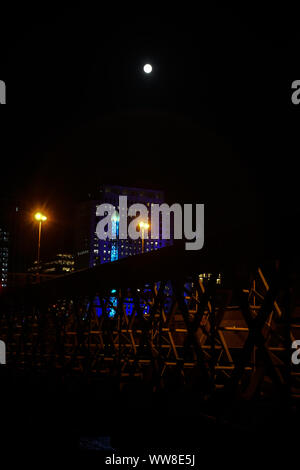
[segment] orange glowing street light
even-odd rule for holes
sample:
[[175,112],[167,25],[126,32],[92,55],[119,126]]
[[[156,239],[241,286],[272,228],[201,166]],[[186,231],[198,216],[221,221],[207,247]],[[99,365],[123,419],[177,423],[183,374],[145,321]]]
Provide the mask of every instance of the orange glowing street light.
[[145,230],[148,230],[150,226],[147,222],[143,222],[143,221],[139,223],[139,226],[141,230],[142,236],[142,253],[144,253],[144,238]]
[[36,220],[42,222],[42,221],[46,221],[47,219],[47,217],[41,213],[39,212],[37,212],[34,217],[35,217]]
[[41,234],[42,222],[45,222],[47,219],[47,217],[40,212],[37,212],[34,216],[34,218],[39,222],[39,226],[38,243],[38,257],[37,259],[38,269],[39,271],[40,259],[40,250],[41,238]]

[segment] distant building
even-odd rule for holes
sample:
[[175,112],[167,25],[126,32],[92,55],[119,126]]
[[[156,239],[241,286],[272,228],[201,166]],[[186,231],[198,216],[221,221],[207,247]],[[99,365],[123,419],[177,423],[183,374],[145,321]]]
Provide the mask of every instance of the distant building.
[[[151,203],[162,204],[164,201],[164,195],[163,191],[108,185],[103,185],[100,189],[99,193],[86,202],[81,203],[78,209],[75,232],[76,234],[75,246],[76,268],[81,269],[91,267],[142,253],[142,240],[123,239],[109,240],[99,240],[96,233],[96,228],[97,224],[100,219],[96,214],[98,205],[107,203],[113,205],[118,209],[119,199],[120,195],[127,196],[128,207],[133,204],[138,203],[142,203],[147,206],[150,213]],[[152,241],[149,235],[149,239],[144,239],[144,252],[149,252],[163,247],[172,244],[172,240],[163,240],[161,237]],[[118,231],[118,226],[113,224],[113,230]]]
[[0,291],[6,288],[8,284],[8,273],[9,253],[9,234],[8,230],[4,226],[0,226]]
[[[208,282],[211,278],[212,277],[212,273],[201,273],[200,275],[199,273],[199,278],[202,282],[204,284],[208,283]],[[216,277],[216,284],[220,285],[222,281],[222,277],[221,273],[218,273]]]
[[28,230],[28,224],[27,220],[28,216],[28,211],[17,201],[10,199],[0,199],[0,227],[3,233],[6,232],[8,240],[5,241],[5,248],[7,248],[9,253],[8,260],[8,272],[23,272],[26,268],[26,242],[28,238],[24,237],[24,232]]
[[53,260],[42,262],[40,262],[40,268],[38,265],[37,261],[35,261],[34,265],[29,268],[27,272],[34,273],[47,274],[60,275],[69,273],[73,272],[75,268],[75,263],[73,254],[59,253]]

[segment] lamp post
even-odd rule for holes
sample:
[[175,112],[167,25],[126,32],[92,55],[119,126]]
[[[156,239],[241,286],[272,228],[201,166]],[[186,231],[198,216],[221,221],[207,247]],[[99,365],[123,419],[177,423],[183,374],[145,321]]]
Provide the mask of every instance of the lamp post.
[[41,213],[39,212],[37,212],[34,217],[39,223],[38,243],[38,258],[37,256],[38,271],[39,273],[40,263],[40,250],[41,238],[41,234],[42,222],[45,222],[47,219],[47,217]]
[[144,222],[140,222],[139,224],[140,230],[141,228],[142,238],[142,253],[144,253],[144,240],[145,230],[148,230],[150,226],[148,223]]

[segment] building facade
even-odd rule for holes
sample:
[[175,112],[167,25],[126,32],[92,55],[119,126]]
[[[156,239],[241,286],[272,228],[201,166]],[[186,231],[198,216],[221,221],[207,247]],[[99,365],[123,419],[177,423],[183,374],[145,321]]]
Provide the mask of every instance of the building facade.
[[4,226],[0,226],[0,294],[3,289],[7,288],[8,282],[8,274],[9,254],[9,234],[8,230]]
[[0,233],[0,245],[5,249],[1,251],[1,262],[3,259],[3,252],[10,254],[4,257],[7,259],[3,262],[6,264],[8,258],[8,273],[25,272],[26,268],[26,259],[28,247],[28,241],[27,232],[30,226],[27,221],[28,217],[28,210],[22,205],[20,205],[19,201],[8,199],[0,199],[0,229],[2,233]]
[[39,268],[37,261],[35,261],[34,265],[29,268],[28,272],[32,273],[49,274],[58,275],[67,274],[73,272],[75,268],[74,265],[75,265],[74,256],[68,253],[58,253],[53,260],[45,261],[41,262]]
[[[149,231],[149,238],[133,240],[129,238],[123,239],[119,239],[119,223],[118,218],[112,219],[112,228],[116,238],[112,240],[100,240],[96,233],[96,228],[99,221],[100,217],[96,215],[97,207],[101,204],[110,204],[114,206],[118,212],[119,206],[119,196],[127,196],[127,201],[128,207],[133,204],[138,203],[142,203],[148,208],[149,214],[153,203],[160,204],[164,203],[164,195],[163,191],[127,187],[110,185],[103,185],[97,195],[89,200],[80,204],[77,214],[76,229],[75,254],[76,260],[76,268],[81,269],[93,267],[97,265],[107,263],[131,256],[156,250],[168,245],[172,244],[172,240],[164,240],[160,235],[159,239],[151,239]],[[150,214],[148,221],[151,227]]]

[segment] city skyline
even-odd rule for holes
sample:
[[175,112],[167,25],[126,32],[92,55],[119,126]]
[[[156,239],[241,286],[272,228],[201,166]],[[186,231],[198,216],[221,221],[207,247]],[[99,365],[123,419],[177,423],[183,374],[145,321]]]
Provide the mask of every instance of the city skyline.
[[242,466],[245,459],[252,469],[260,463],[299,461],[300,357],[299,144],[300,115],[299,14],[288,5],[218,5],[214,3],[84,3],[67,5],[50,3],[4,3],[0,11],[0,382],[2,403],[0,437],[0,456],[6,461],[41,469],[47,464],[101,469],[104,463],[131,463],[143,469],[154,463],[184,464],[202,469],[204,456],[215,467]]

